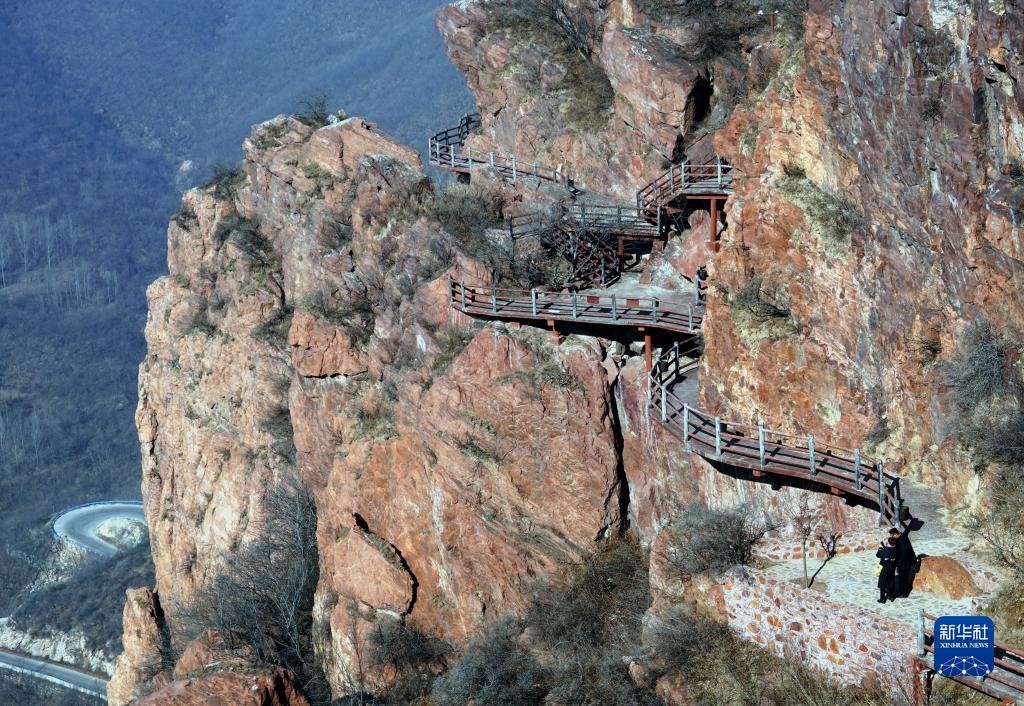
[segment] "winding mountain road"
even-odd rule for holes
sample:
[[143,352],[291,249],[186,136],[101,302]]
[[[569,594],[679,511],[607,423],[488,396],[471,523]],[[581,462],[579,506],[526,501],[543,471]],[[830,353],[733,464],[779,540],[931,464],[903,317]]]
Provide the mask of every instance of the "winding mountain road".
[[146,523],[142,503],[138,501],[118,501],[94,502],[73,507],[63,511],[56,516],[53,523],[53,532],[59,538],[93,554],[108,557],[113,556],[119,552],[121,548],[97,535],[98,526],[111,520],[122,519]]
[[104,678],[68,666],[21,654],[0,650],[0,668],[50,682],[59,686],[81,692],[102,699],[105,703],[107,682]]

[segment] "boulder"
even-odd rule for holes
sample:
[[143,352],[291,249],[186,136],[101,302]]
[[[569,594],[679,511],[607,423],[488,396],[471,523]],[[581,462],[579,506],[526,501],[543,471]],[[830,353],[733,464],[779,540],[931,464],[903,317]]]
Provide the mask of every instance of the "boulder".
[[951,557],[939,556],[925,556],[921,562],[921,567],[915,579],[914,586],[916,590],[924,590],[945,598],[956,600],[971,596],[979,596],[982,592],[969,573],[961,564]]

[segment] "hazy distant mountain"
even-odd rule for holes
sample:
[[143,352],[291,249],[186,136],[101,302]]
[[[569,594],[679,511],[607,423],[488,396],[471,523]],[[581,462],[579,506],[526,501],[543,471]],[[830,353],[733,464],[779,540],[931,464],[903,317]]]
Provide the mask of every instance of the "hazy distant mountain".
[[194,181],[211,161],[235,162],[250,125],[298,108],[302,98],[323,89],[334,106],[376,121],[400,138],[421,146],[429,132],[472,104],[460,74],[449,64],[432,23],[441,0],[292,0],[148,0],[6,0],[0,7],[0,147],[5,159],[0,175],[0,537],[0,608],[31,572],[29,556],[45,537],[42,531],[49,514],[69,504],[110,496],[138,497],[140,478],[134,419],[137,366],[143,355],[144,287],[165,270],[165,224],[178,207],[178,169],[184,159],[195,161]]
[[301,0],[285,3],[268,0],[179,0],[172,2],[57,0],[45,4],[30,0],[12,0],[7,11],[17,32],[27,37],[86,101],[130,138],[176,159],[206,160],[212,155],[237,152],[240,129],[283,111],[290,111],[305,94],[324,88],[346,111],[375,119],[401,139],[417,143],[436,122],[435,115],[462,111],[469,101],[461,75],[449,64],[434,30],[433,14],[442,3],[437,0],[389,0],[385,3],[360,0]]

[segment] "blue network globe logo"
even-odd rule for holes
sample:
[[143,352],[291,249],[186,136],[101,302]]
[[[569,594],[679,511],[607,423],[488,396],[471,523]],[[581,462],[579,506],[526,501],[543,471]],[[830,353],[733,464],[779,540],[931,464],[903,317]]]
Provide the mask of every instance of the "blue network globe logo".
[[972,656],[955,657],[941,664],[938,669],[940,674],[948,676],[956,676],[983,677],[990,673],[990,669],[988,665]]
[[961,677],[982,678],[994,671],[994,624],[990,618],[983,616],[942,616],[935,620],[933,635],[934,662],[940,675],[954,678]]

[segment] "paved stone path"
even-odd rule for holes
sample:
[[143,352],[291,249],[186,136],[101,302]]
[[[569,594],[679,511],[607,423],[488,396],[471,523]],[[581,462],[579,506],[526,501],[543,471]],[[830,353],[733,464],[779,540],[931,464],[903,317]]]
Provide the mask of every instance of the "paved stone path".
[[[904,480],[904,495],[914,516],[924,520],[924,526],[910,535],[915,551],[920,555],[953,557],[970,572],[983,592],[980,596],[952,600],[921,589],[920,581],[910,596],[882,604],[878,603],[877,578],[874,573],[877,562],[873,549],[841,554],[829,562],[819,575],[815,583],[824,582],[824,596],[839,603],[864,609],[880,616],[908,624],[917,624],[919,610],[936,615],[974,615],[997,588],[1001,575],[995,568],[975,551],[966,553],[972,543],[968,537],[947,526],[947,512],[940,507],[936,493],[922,485]],[[802,561],[797,558],[774,561],[766,569],[766,574],[779,579],[803,579]],[[811,574],[820,564],[820,559],[808,558],[808,570]],[[879,541],[886,536],[886,528],[878,528]]]

